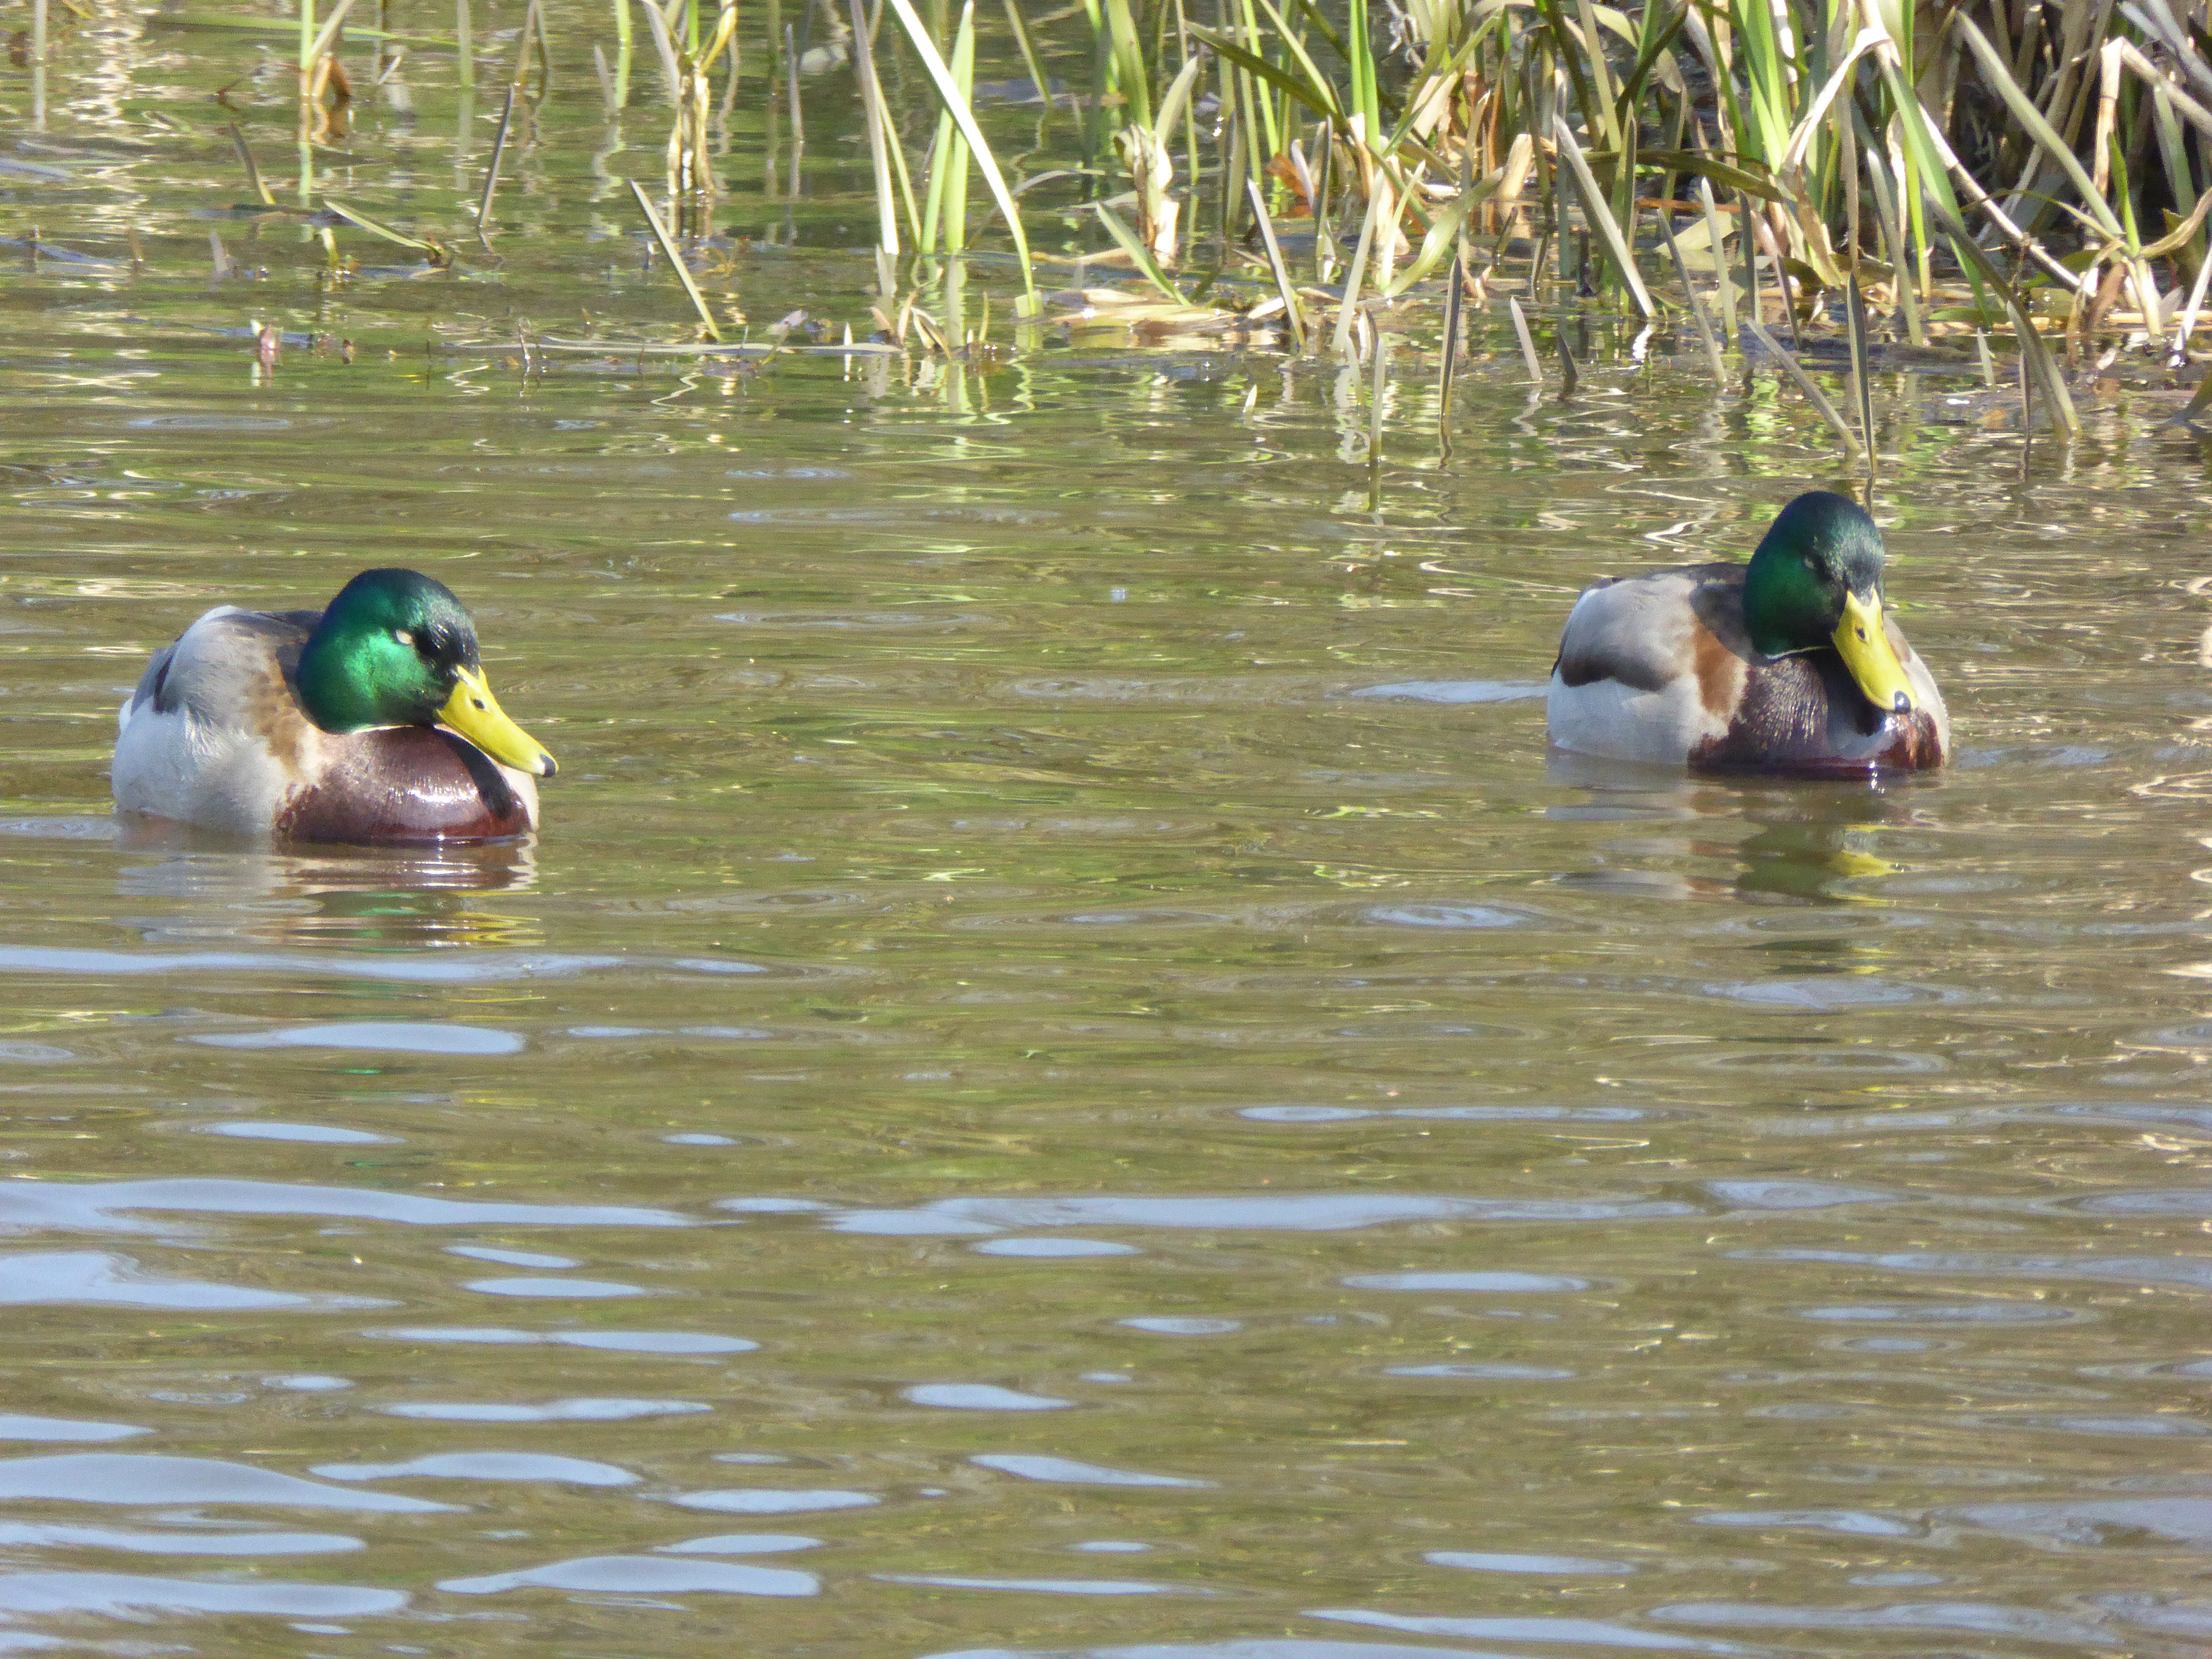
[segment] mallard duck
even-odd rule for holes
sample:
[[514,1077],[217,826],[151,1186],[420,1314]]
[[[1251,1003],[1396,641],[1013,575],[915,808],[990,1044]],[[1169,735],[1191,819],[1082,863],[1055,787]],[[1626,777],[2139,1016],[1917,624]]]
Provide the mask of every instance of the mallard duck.
[[1746,566],[1712,562],[1600,582],[1580,595],[1567,620],[1547,691],[1547,727],[1553,745],[1574,753],[1719,771],[1746,770],[1833,775],[1940,767],[1950,750],[1948,713],[1930,674],[1883,608],[1883,546],[1875,521],[1848,497],[1820,490],[1800,495],[1778,514]]
[[554,758],[503,713],[485,680],[473,620],[445,585],[410,569],[374,569],[353,577],[322,611],[255,612],[225,605],[207,611],[155,658],[119,713],[112,787],[119,810],[222,830],[307,841],[367,842],[500,838],[533,830],[538,816],[535,779],[555,773]]

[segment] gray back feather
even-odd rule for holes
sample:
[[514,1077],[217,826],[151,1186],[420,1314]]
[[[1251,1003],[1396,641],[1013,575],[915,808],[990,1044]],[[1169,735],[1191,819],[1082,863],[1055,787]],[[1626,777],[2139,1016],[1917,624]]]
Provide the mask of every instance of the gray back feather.
[[1568,687],[1610,679],[1644,690],[1658,690],[1684,672],[1692,658],[1691,629],[1702,620],[1711,629],[1717,611],[1726,614],[1725,589],[1740,588],[1745,566],[1718,563],[1660,570],[1637,577],[1608,580],[1585,592],[1570,613],[1555,669]]
[[254,706],[290,680],[302,647],[320,617],[319,611],[255,612],[221,607],[199,617],[177,641],[155,655],[134,693],[134,705],[149,705],[159,713],[188,712],[194,719],[213,722],[235,718],[237,710]]

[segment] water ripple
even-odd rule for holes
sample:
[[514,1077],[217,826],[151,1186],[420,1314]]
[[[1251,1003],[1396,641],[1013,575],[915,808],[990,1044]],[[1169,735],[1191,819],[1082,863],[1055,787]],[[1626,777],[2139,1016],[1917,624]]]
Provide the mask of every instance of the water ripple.
[[1036,1481],[1085,1486],[1205,1488],[1215,1484],[1206,1480],[1112,1468],[1056,1456],[1024,1454],[984,1454],[969,1458],[972,1463]]
[[382,1298],[305,1295],[158,1277],[143,1273],[130,1258],[101,1252],[80,1251],[0,1255],[0,1305],[105,1305],[178,1310],[258,1310],[383,1307],[392,1305]]
[[621,1486],[636,1483],[638,1476],[617,1466],[552,1454],[500,1452],[429,1454],[402,1463],[318,1465],[311,1472],[329,1480],[362,1481],[414,1478],[460,1479],[475,1480],[555,1482],[599,1487]]
[[819,1593],[819,1580],[811,1573],[703,1560],[672,1560],[664,1556],[617,1556],[580,1558],[509,1572],[441,1580],[437,1588],[454,1594],[486,1595],[532,1588],[644,1595],[708,1593],[779,1597],[810,1596]]
[[151,1431],[138,1425],[48,1418],[0,1413],[0,1440],[70,1442],[104,1442],[137,1437]]
[[1315,1609],[1309,1617],[1373,1626],[1418,1634],[1541,1643],[1568,1643],[1600,1647],[1654,1650],[1689,1650],[1747,1656],[1758,1650],[1739,1645],[1637,1630],[1625,1626],[1579,1618],[1516,1617],[1418,1617],[1357,1609]]
[[1419,1221],[1579,1221],[1681,1217],[1699,1212],[1680,1201],[1632,1199],[1520,1200],[1372,1194],[1318,1193],[1310,1194],[1030,1198],[961,1198],[938,1200],[903,1211],[846,1211],[830,1224],[836,1231],[899,1235],[975,1234],[1039,1227],[1112,1225],[1180,1230],[1334,1231]]
[[419,1226],[533,1224],[558,1226],[681,1227],[694,1224],[690,1218],[665,1211],[631,1207],[453,1200],[401,1193],[209,1177],[181,1177],[132,1182],[15,1181],[0,1184],[0,1227],[21,1230],[143,1231],[143,1224],[119,1218],[118,1212],[143,1211],[231,1215],[296,1215],[392,1222]]
[[214,1460],[137,1454],[86,1453],[0,1461],[0,1499],[38,1498],[99,1504],[191,1505],[242,1504],[393,1513],[452,1513],[453,1506],[403,1496],[343,1489],[251,1466]]
[[268,1581],[228,1583],[88,1572],[21,1572],[0,1577],[0,1611],[20,1613],[94,1613],[125,1618],[159,1611],[308,1618],[356,1617],[397,1612],[410,1601],[408,1594],[389,1589]]
[[713,1408],[705,1403],[672,1400],[581,1397],[564,1399],[535,1406],[510,1401],[483,1402],[406,1402],[381,1407],[389,1415],[422,1420],[514,1423],[573,1422],[606,1422],[707,1413]]

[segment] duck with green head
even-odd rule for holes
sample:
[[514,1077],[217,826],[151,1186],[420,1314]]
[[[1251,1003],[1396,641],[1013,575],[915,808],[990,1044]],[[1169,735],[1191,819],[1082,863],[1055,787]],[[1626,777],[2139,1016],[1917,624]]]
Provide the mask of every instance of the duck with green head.
[[1687,566],[1601,582],[1582,594],[1568,617],[1547,697],[1551,744],[1571,753],[1714,770],[1844,775],[1942,766],[1951,747],[1948,712],[1932,677],[1884,608],[1884,549],[1875,521],[1848,497],[1819,490],[1798,495],[1775,518],[1747,563]]
[[528,832],[538,820],[535,780],[555,772],[553,757],[503,713],[488,684],[471,615],[444,584],[410,570],[379,568],[353,577],[323,611],[254,612],[224,605],[207,612],[155,657],[121,710],[112,773],[114,799],[123,811],[231,832],[301,840],[370,842],[495,839]]

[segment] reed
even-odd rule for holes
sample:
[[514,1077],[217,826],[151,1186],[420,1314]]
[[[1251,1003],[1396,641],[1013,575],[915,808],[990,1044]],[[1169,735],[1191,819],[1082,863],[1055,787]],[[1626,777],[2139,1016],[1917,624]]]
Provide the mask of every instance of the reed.
[[[625,106],[638,6],[670,100],[668,198],[680,230],[718,194],[714,143],[726,154],[742,37],[763,67],[744,87],[769,114],[770,194],[797,197],[805,144],[799,76],[825,24],[849,50],[885,294],[926,281],[897,264],[914,254],[957,267],[987,242],[1012,247],[1028,317],[1038,312],[1028,216],[1069,227],[1069,252],[1127,269],[1179,307],[1263,283],[1282,307],[1291,348],[1360,362],[1384,332],[1404,335],[1400,303],[1448,276],[1452,306],[1506,296],[1532,380],[1576,373],[1556,319],[1579,312],[1600,341],[1613,322],[1674,337],[1724,392],[1733,353],[1820,390],[1802,362],[1809,343],[1849,344],[1850,397],[1813,400],[1875,481],[1872,368],[1890,347],[1967,338],[2017,355],[2027,409],[2063,439],[2076,430],[2071,380],[2114,349],[2179,366],[2204,347],[2212,271],[2212,0],[1966,0],[1938,9],[1843,0],[1075,0],[1065,6],[941,0],[765,1],[614,0],[614,51],[596,55],[610,115]],[[553,62],[541,0],[527,6],[476,217],[488,235],[513,131],[538,142],[523,101],[534,60],[543,98]],[[301,0],[293,22],[304,102],[338,75],[334,52],[352,0]],[[977,86],[1018,64],[1040,89],[1042,120],[978,104]],[[1048,169],[1010,185],[1020,119],[1060,132]],[[947,355],[967,349],[957,306],[964,274],[931,264],[927,283],[945,283],[945,320],[901,325],[939,330]],[[470,0],[455,0],[460,82],[474,80]],[[355,216],[355,228],[443,257],[441,244]],[[817,156],[838,155],[817,128],[842,82],[813,82]],[[1291,277],[1329,283],[1326,313]],[[1454,330],[1439,407],[1448,404],[1459,336]],[[997,212],[968,211],[977,179]],[[1312,268],[1291,237],[1311,227]]]
[[628,181],[636,204],[647,222],[647,228],[697,314],[702,332],[713,343],[722,343],[721,331],[680,252],[641,185],[634,179]]
[[[1736,340],[1746,272],[1782,302],[1751,331],[1856,339],[1854,446],[1872,457],[1866,354],[1885,335],[1918,346],[1936,335],[1990,333],[2019,354],[2043,416],[2067,434],[2077,424],[2057,356],[2106,341],[2181,362],[2201,335],[2212,254],[2212,8],[2205,0],[1974,0],[1932,12],[1857,0],[1654,0],[1616,9],[1586,0],[1388,0],[1222,1],[1210,18],[1135,0],[1087,0],[1050,17],[1014,7],[1007,39],[1039,80],[1054,56],[1091,62],[1093,107],[1119,111],[1115,143],[1137,204],[1135,234],[1170,281],[1188,249],[1212,245],[1225,265],[1239,262],[1249,222],[1271,278],[1280,251],[1265,247],[1283,211],[1313,215],[1317,272],[1357,238],[1330,343],[1351,351],[1365,309],[1437,274],[1472,223],[1498,235],[1485,274],[1498,267],[1516,224],[1535,234],[1525,295],[1532,308],[1585,237],[1596,300],[1650,319],[1683,316],[1717,380]],[[1193,43],[1216,61],[1219,111],[1199,141],[1179,148],[1151,112],[1194,62]],[[1170,210],[1181,212],[1179,237],[1154,234]],[[1194,234],[1200,210],[1218,218],[1211,240]],[[1691,214],[1690,233],[1677,240],[1670,210]],[[1421,246],[1406,258],[1400,222]]]
[[[1020,210],[972,108],[972,85],[964,88],[955,77],[910,0],[886,0],[944,104],[946,117],[958,128],[1003,215],[1014,245],[1023,282],[1024,310],[1032,314],[1038,307],[1034,272]],[[963,15],[972,27],[972,0]]]

